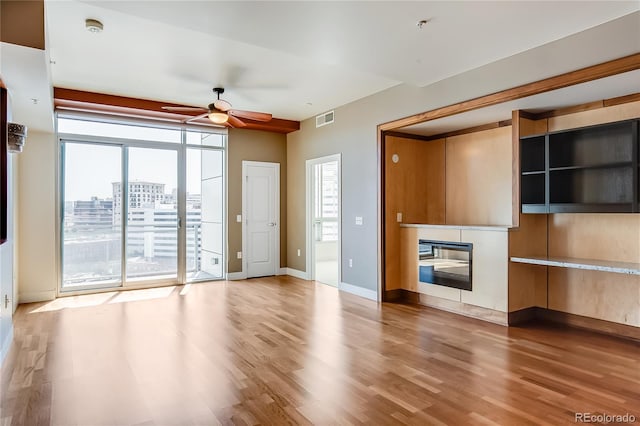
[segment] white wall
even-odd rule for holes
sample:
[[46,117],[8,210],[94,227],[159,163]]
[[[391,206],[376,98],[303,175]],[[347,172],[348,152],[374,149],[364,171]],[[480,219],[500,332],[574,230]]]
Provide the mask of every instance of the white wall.
[[[15,237],[16,233],[15,224],[15,205],[17,184],[16,173],[16,154],[8,154],[7,174],[8,202],[7,220],[8,230],[7,241],[0,246],[0,294],[1,298],[0,302],[1,306],[0,311],[0,364],[1,364],[9,349],[12,339],[12,315],[19,303],[14,299],[17,293],[14,289],[17,272],[14,267],[15,251]],[[6,294],[11,301],[6,310],[3,302]]]
[[[554,42],[484,66],[421,88],[408,85],[400,85],[335,109],[335,123],[317,129],[313,118],[301,122],[301,130],[289,134],[287,139],[288,255],[288,267],[305,271],[304,219],[305,199],[305,160],[342,152],[342,281],[371,291],[377,291],[378,266],[377,249],[378,234],[377,223],[377,125],[404,117],[488,94],[639,52],[640,38],[638,34],[639,11],[621,18]],[[361,227],[354,223],[355,216],[363,216],[364,223]],[[348,259],[353,259],[353,268],[348,267]],[[297,249],[301,249],[302,257],[296,257]]]
[[56,215],[56,146],[54,133],[30,132],[24,150],[19,156],[19,213],[20,217],[18,232],[19,296],[20,303],[50,300],[55,299],[58,271],[56,260],[56,229],[55,225]]

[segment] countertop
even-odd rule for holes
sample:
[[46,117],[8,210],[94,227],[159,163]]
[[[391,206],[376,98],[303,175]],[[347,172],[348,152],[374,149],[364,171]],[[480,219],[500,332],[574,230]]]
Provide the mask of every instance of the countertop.
[[543,257],[535,257],[511,257],[510,261],[521,263],[569,268],[609,272],[636,275],[640,275],[640,263],[636,263],[609,261],[589,259],[565,258]]
[[491,226],[483,225],[446,225],[424,224],[407,224],[403,223],[399,225],[402,227],[429,228],[438,229],[446,229],[469,230],[496,231],[500,231],[504,232],[508,231],[514,227],[506,225]]

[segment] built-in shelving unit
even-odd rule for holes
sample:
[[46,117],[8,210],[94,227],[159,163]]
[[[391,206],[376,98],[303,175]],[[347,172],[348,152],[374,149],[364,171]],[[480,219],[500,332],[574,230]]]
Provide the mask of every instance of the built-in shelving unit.
[[524,137],[520,139],[521,171],[521,205],[522,213],[639,212],[638,198],[640,198],[638,120],[624,121]]

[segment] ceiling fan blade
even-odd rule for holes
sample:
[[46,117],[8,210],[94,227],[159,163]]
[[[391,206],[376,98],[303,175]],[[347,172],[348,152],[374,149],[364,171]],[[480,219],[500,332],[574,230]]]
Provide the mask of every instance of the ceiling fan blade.
[[232,115],[228,114],[229,117],[227,122],[230,126],[231,127],[236,128],[240,127],[238,128],[246,127],[246,123],[245,123],[240,119]]
[[233,109],[226,112],[231,116],[248,119],[251,120],[256,121],[267,122],[272,120],[272,114],[252,111],[246,111]]
[[210,113],[208,111],[204,113],[197,116],[192,117],[182,121],[184,123],[188,123],[199,119],[205,117]]
[[167,111],[174,112],[189,112],[202,111],[206,110],[205,108],[197,107],[181,107],[167,106],[163,106],[162,109]]

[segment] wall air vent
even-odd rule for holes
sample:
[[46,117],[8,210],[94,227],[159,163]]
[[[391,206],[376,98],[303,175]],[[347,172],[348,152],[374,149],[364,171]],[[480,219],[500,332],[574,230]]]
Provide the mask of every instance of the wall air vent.
[[334,111],[330,111],[323,114],[316,116],[316,128],[329,124],[333,123],[334,121]]

